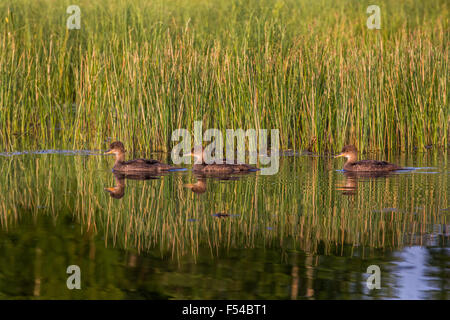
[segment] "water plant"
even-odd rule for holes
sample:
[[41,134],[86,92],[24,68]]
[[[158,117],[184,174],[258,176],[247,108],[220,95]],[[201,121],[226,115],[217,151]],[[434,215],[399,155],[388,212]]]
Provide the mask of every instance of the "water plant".
[[105,140],[112,137],[140,150],[171,150],[171,131],[178,128],[191,129],[195,120],[203,120],[206,128],[279,128],[282,148],[303,149],[310,145],[313,151],[338,150],[346,143],[356,143],[359,150],[399,149],[406,150],[432,145],[447,148],[449,131],[448,94],[448,3],[444,0],[378,1],[382,14],[382,29],[369,31],[366,26],[368,3],[356,1],[235,0],[231,1],[187,0],[174,1],[112,0],[104,3],[81,0],[77,2],[81,10],[81,30],[66,30],[68,1],[38,0],[34,1],[16,0],[0,2],[0,150],[40,148],[105,148]]

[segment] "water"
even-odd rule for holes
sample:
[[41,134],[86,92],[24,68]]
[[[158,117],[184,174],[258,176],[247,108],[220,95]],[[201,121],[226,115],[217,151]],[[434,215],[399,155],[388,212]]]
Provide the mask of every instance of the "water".
[[[280,160],[280,172],[273,176],[263,176],[258,173],[232,177],[195,177],[190,170],[171,173],[165,176],[127,179],[111,174],[113,159],[90,151],[73,152],[69,151],[44,150],[37,152],[1,153],[0,159],[0,298],[126,299],[450,299],[450,226],[448,153],[443,151],[396,155],[370,155],[370,158],[383,158],[411,168],[389,176],[353,176],[341,172],[343,160],[287,152]],[[68,265],[78,265],[81,270],[81,290],[67,290]],[[369,290],[366,285],[369,265],[378,265],[381,271],[381,289]],[[153,157],[167,162],[167,155],[153,153]]]

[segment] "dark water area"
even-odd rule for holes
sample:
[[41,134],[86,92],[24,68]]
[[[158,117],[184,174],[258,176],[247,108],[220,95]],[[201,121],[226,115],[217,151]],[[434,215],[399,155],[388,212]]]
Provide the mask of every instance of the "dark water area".
[[[375,154],[364,157],[389,160],[410,169],[386,176],[350,175],[342,172],[343,160],[322,156],[287,154],[280,158],[280,169],[276,175],[266,176],[256,173],[231,177],[195,176],[190,169],[155,177],[127,177],[115,175],[110,171],[114,160],[95,151],[70,151],[45,150],[37,152],[0,153],[0,299],[336,299],[450,299],[450,225],[448,152],[436,151],[397,155]],[[69,290],[66,285],[69,265],[78,265],[81,271],[81,290]],[[368,289],[367,280],[370,275],[366,270],[372,265],[380,267],[381,289]],[[146,155],[168,162],[168,154]]]

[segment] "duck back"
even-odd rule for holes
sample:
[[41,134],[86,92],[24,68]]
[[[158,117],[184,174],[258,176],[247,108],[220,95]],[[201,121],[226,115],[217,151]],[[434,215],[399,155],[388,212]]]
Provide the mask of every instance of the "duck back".
[[392,171],[402,169],[402,168],[394,164],[385,161],[369,160],[363,160],[355,162],[352,163],[348,163],[344,165],[344,171],[359,172],[371,171],[375,172]]
[[120,162],[115,165],[113,169],[116,172],[151,172],[166,171],[175,168],[167,164],[164,164],[157,160],[141,159],[137,159],[133,160]]

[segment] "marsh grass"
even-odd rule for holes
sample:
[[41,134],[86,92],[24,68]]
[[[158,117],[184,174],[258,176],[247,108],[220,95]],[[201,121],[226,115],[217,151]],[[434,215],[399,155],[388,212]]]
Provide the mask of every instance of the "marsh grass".
[[382,30],[366,29],[367,1],[310,1],[276,0],[229,1],[185,0],[174,1],[112,0],[105,3],[82,0],[77,2],[81,9],[81,30],[66,30],[66,8],[72,1],[33,0],[2,1],[0,10],[0,150],[12,150],[34,148],[105,148],[106,138],[120,139],[137,150],[170,150],[173,144],[170,140],[172,130],[179,128],[192,129],[194,120],[204,120],[204,128],[279,128],[282,148],[304,149],[312,142],[313,151],[337,150],[347,143],[354,143],[362,150],[409,150],[431,145],[447,148],[449,131],[448,96],[448,3],[443,0],[378,1],[382,14]]

